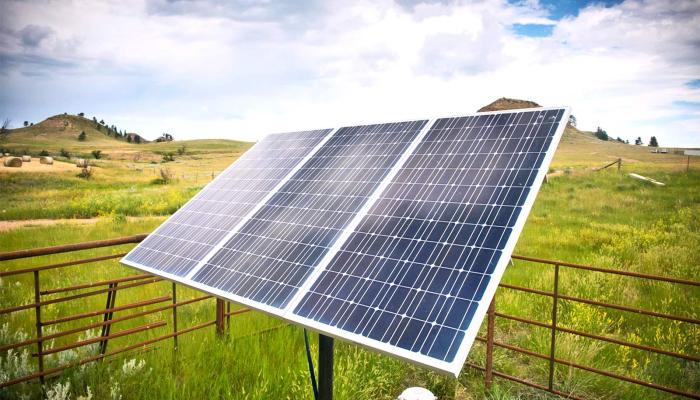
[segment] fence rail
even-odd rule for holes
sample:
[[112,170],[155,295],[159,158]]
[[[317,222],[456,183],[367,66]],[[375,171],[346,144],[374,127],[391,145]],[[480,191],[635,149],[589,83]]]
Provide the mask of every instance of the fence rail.
[[[0,309],[0,315],[34,309],[36,336],[19,342],[0,345],[0,352],[35,345],[37,350],[32,354],[38,361],[37,372],[0,383],[1,388],[28,381],[38,379],[43,383],[45,377],[58,374],[66,369],[129,351],[145,348],[163,340],[173,339],[173,347],[177,349],[177,338],[184,334],[214,326],[217,333],[223,333],[229,325],[231,317],[252,311],[248,309],[231,311],[231,303],[216,298],[215,320],[184,328],[178,327],[178,308],[213,298],[210,294],[186,300],[177,300],[177,286],[173,282],[168,294],[115,307],[115,298],[119,291],[153,284],[163,280],[147,273],[56,288],[40,288],[40,273],[44,271],[103,261],[122,257],[124,253],[119,253],[33,267],[0,271],[0,277],[32,273],[34,286],[34,302]],[[691,362],[700,362],[700,357],[640,344],[564,326],[558,322],[560,301],[574,302],[693,325],[700,325],[700,320],[692,317],[675,315],[596,300],[567,295],[560,292],[560,274],[566,269],[575,269],[692,287],[700,287],[700,282],[691,280],[605,268],[517,255],[513,255],[511,259],[526,261],[545,268],[553,268],[554,278],[552,292],[503,283],[499,288],[551,299],[551,322],[543,322],[497,311],[497,295],[490,306],[487,316],[486,336],[477,336],[477,341],[486,344],[485,366],[468,361],[467,366],[484,372],[486,388],[490,388],[494,377],[507,380],[573,399],[583,399],[557,389],[555,379],[556,365],[562,365],[683,397],[700,399],[700,394],[662,385],[607,371],[556,357],[557,333],[571,334],[610,344],[632,348]],[[499,318],[550,330],[550,347],[547,355],[495,340],[495,318]],[[544,385],[494,369],[493,356],[496,347],[548,362],[548,380]],[[0,261],[5,261],[137,243],[146,238],[145,234],[112,239],[0,253]],[[157,337],[108,351],[109,340],[166,326],[167,322],[163,319],[114,333],[110,333],[111,326],[120,322],[158,313],[163,317],[165,312],[171,312],[172,331]],[[42,306],[76,300],[102,294],[107,294],[105,308],[62,316],[50,320],[42,318]],[[44,356],[99,342],[99,354],[52,368],[44,368]],[[102,328],[100,336],[49,349],[43,349],[46,341],[96,328]],[[102,320],[77,327],[44,335],[43,327],[102,315]],[[44,300],[44,296],[86,289],[90,291]],[[156,307],[115,317],[115,313],[137,309],[146,306]]]

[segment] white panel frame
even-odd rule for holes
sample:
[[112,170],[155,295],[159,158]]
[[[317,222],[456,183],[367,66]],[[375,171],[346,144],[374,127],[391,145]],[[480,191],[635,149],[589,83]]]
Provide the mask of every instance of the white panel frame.
[[[387,175],[333,245],[287,306],[282,309],[239,296],[171,274],[122,259],[121,263],[165,278],[216,296],[266,313],[309,328],[319,333],[343,340],[441,372],[459,376],[488,308],[496,292],[516,244],[529,215],[568,122],[572,110],[568,107],[544,107],[504,110],[431,118]],[[293,310],[337,253],[348,238],[386,188],[438,119],[497,114],[560,110],[564,112],[537,174],[498,262],[463,339],[452,362],[447,362],[414,352],[294,314]],[[340,128],[335,128],[322,141],[289,175],[267,196],[216,247],[216,251],[273,195],[312,157]],[[212,251],[204,259],[209,260],[216,252]],[[196,270],[200,269],[205,262],[200,262]],[[234,167],[234,163],[227,170]]]

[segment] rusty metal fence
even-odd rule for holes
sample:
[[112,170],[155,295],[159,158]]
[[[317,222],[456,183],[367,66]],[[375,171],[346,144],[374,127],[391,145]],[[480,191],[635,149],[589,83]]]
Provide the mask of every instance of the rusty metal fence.
[[[0,309],[0,316],[34,309],[35,336],[22,341],[0,345],[0,352],[36,345],[36,351],[31,355],[37,359],[37,369],[34,373],[13,378],[0,383],[1,388],[36,379],[44,382],[45,377],[58,374],[69,368],[100,360],[110,356],[134,350],[144,350],[158,342],[171,338],[176,350],[178,336],[215,325],[218,333],[224,333],[226,319],[230,322],[231,316],[251,311],[247,309],[232,311],[229,303],[216,299],[216,319],[184,328],[178,328],[177,309],[212,298],[209,294],[178,302],[176,284],[172,283],[168,294],[115,307],[117,293],[123,290],[150,285],[163,280],[150,274],[140,274],[108,280],[54,288],[41,288],[39,275],[43,272],[124,257],[125,252],[96,257],[77,259],[65,262],[12,270],[0,270],[0,278],[16,275],[33,275],[33,302]],[[147,235],[135,235],[114,239],[0,253],[0,261],[5,261],[141,242]],[[110,340],[166,326],[167,322],[163,319],[116,332],[111,331],[112,326],[120,322],[151,315],[157,315],[163,318],[167,312],[171,313],[172,330],[168,333],[112,350],[107,349]],[[42,308],[54,304],[75,301],[98,295],[106,295],[105,308],[49,319],[42,318]],[[49,355],[96,344],[99,350],[97,354],[50,368],[44,367],[44,358]],[[45,349],[44,344],[51,340],[98,328],[102,331],[97,337],[74,341],[62,346]],[[47,326],[102,316],[100,321],[44,335],[44,330]],[[156,307],[116,317],[114,314],[156,305]],[[46,296],[78,291],[79,293],[46,299]]]
[[[36,329],[35,337],[18,342],[0,345],[0,352],[35,345],[38,371],[0,383],[0,388],[36,379],[43,381],[45,377],[58,374],[68,368],[100,360],[113,355],[145,348],[163,340],[171,339],[176,350],[178,336],[211,326],[223,334],[232,316],[251,311],[247,309],[231,311],[231,303],[216,299],[215,320],[179,329],[177,313],[178,308],[213,298],[210,294],[182,301],[177,300],[177,286],[173,283],[168,294],[153,298],[115,307],[116,294],[121,290],[153,284],[163,279],[147,274],[142,274],[57,288],[41,288],[39,279],[41,272],[124,257],[125,253],[120,253],[20,269],[0,270],[0,278],[23,274],[33,274],[34,302],[0,309],[2,315],[33,309]],[[696,363],[700,362],[700,357],[635,343],[559,325],[557,321],[561,301],[574,302],[693,325],[700,325],[700,320],[690,317],[676,315],[568,295],[560,292],[560,274],[563,268],[583,270],[692,287],[700,287],[700,282],[682,279],[513,255],[512,259],[530,262],[545,268],[552,268],[554,275],[552,292],[503,283],[499,284],[501,289],[522,292],[551,299],[551,319],[549,323],[498,312],[496,295],[488,311],[486,336],[478,336],[476,340],[486,345],[484,366],[467,361],[467,366],[485,372],[485,386],[490,389],[494,376],[572,399],[582,398],[558,390],[554,381],[555,367],[561,365],[586,371],[617,380],[688,398],[700,399],[700,394],[662,385],[607,371],[556,357],[557,333],[565,333],[620,346],[632,348]],[[550,350],[547,355],[495,340],[495,325],[496,317],[550,330]],[[548,362],[548,384],[544,385],[494,369],[493,357],[495,348],[505,349]],[[152,314],[162,315],[171,312],[171,332],[157,337],[108,351],[108,342],[113,339],[166,326],[167,322],[163,320],[116,332],[111,331],[112,324]],[[136,243],[144,239],[145,234],[114,239],[0,253],[0,261],[4,261]],[[42,319],[42,306],[77,300],[96,295],[106,295],[105,308],[61,317],[50,320]],[[99,354],[51,368],[44,368],[44,357],[48,355],[99,343]],[[99,336],[85,340],[80,340],[58,347],[44,349],[44,343],[52,339],[71,335],[95,328],[102,329]],[[101,321],[44,335],[43,327],[102,315]],[[116,317],[115,313],[153,305],[157,307]],[[43,296],[83,290],[87,291],[46,300]]]

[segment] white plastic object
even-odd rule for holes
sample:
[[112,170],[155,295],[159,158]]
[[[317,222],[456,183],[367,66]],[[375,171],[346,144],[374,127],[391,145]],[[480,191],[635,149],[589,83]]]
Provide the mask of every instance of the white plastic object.
[[406,389],[398,396],[397,400],[436,400],[437,398],[433,393],[428,390],[424,388],[418,387],[411,387]]

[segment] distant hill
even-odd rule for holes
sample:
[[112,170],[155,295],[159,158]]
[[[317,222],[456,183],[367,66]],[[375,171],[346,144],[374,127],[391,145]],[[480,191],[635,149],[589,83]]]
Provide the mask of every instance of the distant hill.
[[[0,141],[0,148],[7,149],[14,153],[21,154],[25,151],[35,155],[44,150],[55,156],[59,154],[60,149],[65,149],[75,155],[90,155],[92,150],[102,150],[105,156],[113,156],[118,158],[138,152],[161,154],[171,152],[176,152],[184,145],[190,153],[213,153],[235,151],[249,147],[250,143],[232,140],[218,139],[209,139],[163,142],[159,143],[148,141],[136,133],[128,133],[120,136],[113,130],[90,119],[75,115],[60,114],[52,116],[41,122],[30,126],[10,130],[6,137]],[[81,132],[85,133],[84,140],[80,140]]]
[[[123,146],[127,141],[126,137],[120,137],[117,132],[108,127],[86,118],[75,115],[61,114],[52,116],[41,122],[30,126],[10,130],[5,143],[0,143],[0,147],[6,144],[14,145],[12,147],[24,145],[33,148],[40,146],[54,147],[59,146],[74,148],[90,147],[88,148]],[[80,139],[83,132],[85,133],[83,140]],[[144,143],[147,141],[139,136]]]
[[541,107],[540,105],[534,102],[527,100],[522,100],[503,97],[479,109],[478,112],[498,111],[505,110],[527,108],[532,108]]

